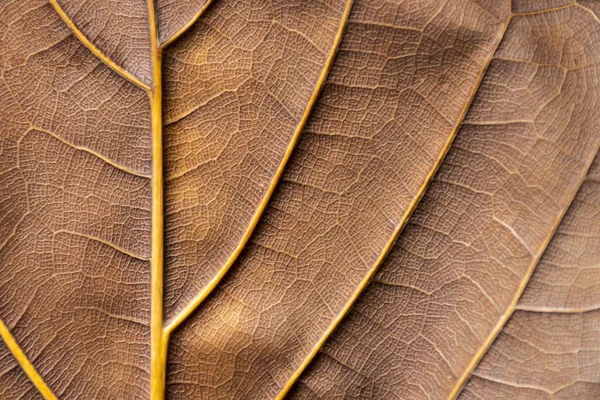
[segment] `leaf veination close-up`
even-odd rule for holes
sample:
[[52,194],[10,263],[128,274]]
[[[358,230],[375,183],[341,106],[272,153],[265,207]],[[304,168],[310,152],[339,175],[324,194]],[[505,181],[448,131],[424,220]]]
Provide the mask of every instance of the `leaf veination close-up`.
[[9,399],[595,399],[600,398],[600,44],[600,3],[595,0],[122,0],[6,0],[0,3],[0,293],[0,399]]

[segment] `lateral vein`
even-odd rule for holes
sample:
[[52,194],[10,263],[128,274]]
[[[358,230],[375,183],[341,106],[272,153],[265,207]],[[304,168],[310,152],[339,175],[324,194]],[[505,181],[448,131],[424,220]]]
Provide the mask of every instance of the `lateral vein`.
[[227,273],[242,251],[245,247],[251,235],[259,221],[282,175],[286,165],[289,160],[319,95],[332,65],[344,31],[352,6],[354,0],[348,0],[344,11],[329,55],[322,70],[318,81],[306,108],[293,135],[275,174],[269,185],[265,194],[250,222],[240,241],[232,253],[220,268],[215,276],[194,297],[165,327],[165,334],[167,337],[184,321],[193,313],[196,309],[213,291]]
[[[559,226],[568,208],[567,206],[555,223],[542,245],[538,254],[532,261],[522,280],[520,285],[506,311],[500,318],[467,367],[459,378],[448,398],[450,400],[456,399],[479,363],[487,351],[513,314],[517,308],[518,302],[526,287],[536,267]],[[515,17],[534,15],[561,10],[577,6],[577,4],[570,4],[570,5],[552,8],[535,12],[525,13],[514,13],[509,16],[504,28],[503,37],[509,22]],[[577,189],[573,193],[570,204],[571,204],[577,193],[587,178],[587,170],[578,183]],[[596,155],[600,149],[600,144],[596,150]],[[591,166],[591,161],[588,167],[588,171]]]
[[51,4],[64,22],[70,29],[73,33],[82,43],[85,46],[99,59],[110,68],[127,80],[148,92],[150,91],[150,87],[126,70],[121,67],[106,55],[92,43],[74,23],[69,17],[59,4],[57,0],[49,0]]
[[392,234],[376,261],[352,294],[350,298],[338,316],[326,330],[299,367],[290,378],[285,385],[276,398],[276,400],[283,400],[289,392],[295,383],[317,355],[322,347],[340,324],[366,288],[386,257],[404,228],[410,216],[416,207],[436,172],[440,166],[456,135],[478,90],[484,76],[496,50],[500,43],[508,26],[510,18],[507,18],[490,54],[486,61],[482,66],[477,79],[473,86],[470,94],[468,100],[462,108],[461,113],[454,126],[435,164],[427,176],[424,182],[410,204],[407,210]]
[[593,305],[588,307],[574,308],[545,307],[541,307],[521,305],[517,305],[515,308],[516,311],[530,312],[535,313],[541,313],[564,314],[582,314],[591,312],[600,311],[600,305]]
[[152,175],[144,173],[130,168],[113,161],[97,152],[86,147],[77,145],[61,137],[55,133],[51,131],[41,128],[34,126],[30,129],[45,133],[62,142],[63,143],[76,150],[83,151],[93,155],[98,158],[115,168],[132,175],[141,177],[146,178],[150,178]]
[[67,230],[62,229],[54,231],[54,234],[58,234],[62,233],[82,237],[94,241],[101,243],[112,248],[117,251],[121,253],[142,261],[149,261],[150,259],[141,256],[123,248],[113,243],[95,236],[85,234]]
[[195,24],[195,23],[205,11],[209,6],[212,2],[212,0],[207,0],[205,3],[187,23],[183,26],[174,34],[169,38],[164,41],[160,46],[163,49],[171,44],[186,32],[189,28]]
[[[469,378],[491,345],[502,330],[514,312],[518,307],[518,302],[526,287],[535,269],[562,220],[568,208],[567,206],[563,212],[555,222],[554,226],[549,233],[539,252],[530,265],[505,313],[501,317],[480,348],[474,356],[471,362],[457,382],[448,398],[450,400],[456,399]],[[570,204],[571,204],[584,181],[586,173],[578,182],[578,189],[574,191]],[[525,308],[523,311],[527,311]]]
[[57,400],[57,398],[42,378],[14,338],[7,327],[0,318],[0,335],[22,369],[43,397],[47,400]]

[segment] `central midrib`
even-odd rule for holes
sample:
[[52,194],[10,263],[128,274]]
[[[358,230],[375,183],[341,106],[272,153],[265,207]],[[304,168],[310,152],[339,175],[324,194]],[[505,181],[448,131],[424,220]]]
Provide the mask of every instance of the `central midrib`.
[[[193,300],[188,304],[169,323],[165,324],[164,315],[164,184],[163,151],[162,84],[162,54],[165,48],[173,43],[197,21],[212,2],[207,0],[191,19],[172,36],[161,44],[159,40],[156,11],[153,0],[147,0],[148,18],[151,50],[152,84],[148,86],[105,54],[88,39],[63,10],[57,0],[49,0],[61,18],[83,45],[102,62],[125,79],[145,91],[149,97],[151,117],[151,152],[152,156],[151,177],[151,268],[151,306],[150,325],[151,335],[150,399],[155,400],[165,399],[167,353],[170,334],[191,314],[218,285],[244,247],[260,218],[288,161],[321,90],[335,57],[354,0],[348,0],[332,47],[315,88],[277,170],[264,196],[238,245],[213,279],[195,295]],[[36,373],[30,376],[35,384],[38,380],[43,384],[43,379]],[[36,385],[46,399],[53,399],[44,395],[44,385]]]
[[164,261],[164,195],[163,172],[163,149],[162,92],[161,48],[159,46],[154,0],[147,0],[150,31],[152,70],[152,86],[149,92],[151,116],[152,168],[152,180],[151,189],[152,203],[151,246],[151,357],[150,396],[152,400],[163,400],[165,393],[166,365],[166,353],[167,345],[163,341],[163,323]]

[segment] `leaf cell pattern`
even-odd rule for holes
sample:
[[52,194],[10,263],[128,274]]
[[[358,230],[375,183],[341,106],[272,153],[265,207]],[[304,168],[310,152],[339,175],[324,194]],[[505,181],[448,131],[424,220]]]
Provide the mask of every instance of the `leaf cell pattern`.
[[0,393],[1,399],[442,399],[594,399],[600,397],[600,231],[600,155],[600,3],[594,0],[271,0],[6,0],[0,4],[0,246]]

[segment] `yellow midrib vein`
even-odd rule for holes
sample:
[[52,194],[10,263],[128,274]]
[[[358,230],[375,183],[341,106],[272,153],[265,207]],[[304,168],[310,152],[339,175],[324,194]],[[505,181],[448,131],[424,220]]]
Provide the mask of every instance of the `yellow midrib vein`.
[[[106,55],[90,41],[69,17],[60,5],[57,0],[48,0],[65,24],[84,46],[102,62],[125,79],[141,88],[148,94],[151,108],[152,152],[152,195],[151,272],[151,382],[150,395],[152,400],[162,400],[165,394],[165,381],[166,355],[168,335],[164,335],[163,322],[164,222],[163,198],[164,194],[163,182],[162,113],[162,82],[161,57],[162,49],[178,38],[196,22],[213,0],[208,0],[185,25],[161,46],[158,41],[156,14],[153,0],[147,0],[150,34],[153,82],[151,87],[123,68]],[[56,397],[24,353],[4,323],[0,319],[0,335],[25,373],[46,400],[56,400]],[[71,145],[77,149],[90,152],[119,169],[132,174],[147,177],[146,175],[119,165],[91,150]],[[34,128],[51,134],[66,143],[63,139],[46,130]]]
[[[85,47],[103,63],[127,80],[141,88],[148,94],[151,108],[152,154],[152,174],[151,195],[152,199],[151,268],[151,378],[150,396],[152,400],[164,399],[165,387],[166,354],[169,336],[164,334],[163,322],[164,260],[164,210],[163,159],[162,132],[163,128],[162,113],[162,71],[161,61],[162,49],[172,43],[193,25],[213,1],[208,0],[183,27],[161,45],[159,43],[155,8],[153,0],[147,0],[150,33],[152,70],[153,79],[151,87],[123,68],[106,55],[90,41],[69,17],[56,0],[49,0],[58,15]],[[0,332],[19,363],[46,399],[56,398],[33,367],[6,327],[2,324]],[[126,171],[132,173],[136,171]]]
[[164,195],[163,174],[163,144],[162,132],[163,128],[162,113],[162,88],[161,49],[158,43],[158,35],[154,0],[147,0],[150,30],[151,52],[152,58],[153,84],[150,93],[150,100],[152,131],[152,190],[151,259],[151,356],[150,395],[152,400],[163,400],[165,395],[166,365],[166,344],[163,344],[163,311],[164,303],[163,299],[164,283],[164,215],[163,199]]

